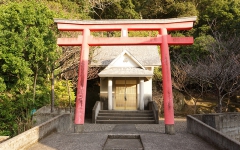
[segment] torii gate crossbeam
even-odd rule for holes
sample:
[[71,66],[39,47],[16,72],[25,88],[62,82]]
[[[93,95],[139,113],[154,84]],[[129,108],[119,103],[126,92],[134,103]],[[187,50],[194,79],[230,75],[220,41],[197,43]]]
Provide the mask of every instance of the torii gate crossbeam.
[[[81,46],[81,52],[80,59],[78,80],[77,91],[76,106],[75,111],[75,124],[78,125],[84,124],[85,111],[86,95],[87,80],[88,64],[89,46],[107,46],[132,45],[160,45],[161,51],[162,72],[163,80],[163,91],[164,107],[165,129],[165,133],[170,134],[174,134],[174,118],[173,99],[172,90],[171,73],[170,66],[169,45],[188,45],[193,44],[193,37],[171,37],[171,35],[168,35],[168,31],[177,30],[188,30],[192,28],[193,24],[196,20],[196,17],[183,17],[185,18],[161,19],[156,19],[152,20],[147,19],[135,20],[89,20],[80,21],[74,20],[66,20],[56,19],[54,20],[58,27],[59,31],[82,31],[82,35],[75,38],[58,38],[57,44],[60,46]],[[151,30],[158,31],[159,35],[156,37],[128,37],[127,35],[129,30]],[[91,36],[91,31],[121,31],[122,35],[121,37],[113,37],[103,38],[95,37]]]

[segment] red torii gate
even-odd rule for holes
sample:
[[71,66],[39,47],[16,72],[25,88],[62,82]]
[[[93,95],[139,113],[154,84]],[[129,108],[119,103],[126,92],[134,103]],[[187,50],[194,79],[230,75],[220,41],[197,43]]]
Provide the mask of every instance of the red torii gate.
[[[75,38],[58,38],[57,43],[60,46],[81,46],[81,51],[79,69],[75,114],[75,125],[84,124],[85,110],[86,94],[87,80],[88,64],[89,46],[109,46],[132,45],[160,45],[161,51],[162,72],[163,78],[163,92],[164,106],[165,128],[165,133],[170,134],[174,134],[174,114],[173,103],[172,88],[171,75],[170,64],[169,49],[169,45],[189,45],[193,44],[193,37],[171,37],[171,35],[168,35],[168,31],[179,30],[189,30],[193,27],[193,23],[197,20],[195,16],[193,17],[176,18],[168,19],[145,19],[137,20],[139,19],[129,20],[125,19],[121,20],[83,20],[79,21],[75,20],[69,20],[55,19],[54,22],[57,23],[58,29],[61,31],[82,31],[82,35]],[[128,32],[133,30],[137,31],[142,30],[152,30],[159,31],[159,35],[156,37],[128,37]],[[90,31],[121,31],[122,35],[121,37],[94,37],[90,35]]]

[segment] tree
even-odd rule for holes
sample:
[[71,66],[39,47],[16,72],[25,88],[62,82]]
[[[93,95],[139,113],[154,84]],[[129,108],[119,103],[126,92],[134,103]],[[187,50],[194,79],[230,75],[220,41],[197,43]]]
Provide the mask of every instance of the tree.
[[[63,46],[62,51],[63,49],[61,57],[59,58],[57,62],[58,66],[54,69],[58,70],[58,72],[55,76],[59,76],[63,79],[68,80],[72,80],[74,87],[78,86],[77,85],[78,75],[78,69],[80,57],[80,51],[81,51],[80,47],[76,47],[78,46],[74,47],[64,47]],[[89,67],[88,70],[88,75],[87,79],[89,80],[97,78],[100,68],[98,67]],[[93,51],[98,47],[92,47],[90,48],[90,52],[89,63],[90,63],[92,59]]]
[[214,32],[214,40],[209,40],[205,48],[207,53],[204,55],[200,55],[196,58],[190,57],[186,57],[181,60],[183,66],[188,67],[185,69],[186,77],[193,80],[190,81],[200,86],[206,84],[204,85],[209,85],[205,88],[211,88],[212,92],[216,95],[218,102],[218,112],[222,112],[223,100],[226,96],[230,95],[236,91],[240,88],[240,50],[239,46],[240,40],[237,35],[230,34],[228,35],[216,32]]
[[102,15],[107,7],[111,6],[114,2],[118,1],[120,0],[111,1],[113,0],[89,0],[88,3],[88,4],[90,11],[93,15],[94,16],[95,16],[94,18],[102,19]]
[[[49,92],[49,89],[46,89],[47,73],[48,68],[54,61],[57,55],[55,55],[56,46],[55,29],[53,22],[53,13],[41,3],[33,1],[28,2],[23,0],[21,3],[13,2],[6,5],[0,5],[0,47],[0,84],[4,87],[0,94],[1,94],[0,101],[10,103],[8,104],[14,108],[4,111],[8,111],[9,115],[6,116],[7,113],[2,113],[0,118],[5,119],[5,123],[10,121],[9,125],[14,121],[13,125],[17,123],[18,127],[22,122],[28,122],[30,112],[37,104],[36,97],[38,87],[41,91],[41,97],[47,94],[43,92]],[[12,135],[18,132],[14,129],[11,133]],[[11,113],[11,117],[14,120],[8,120]],[[2,110],[4,106],[2,104],[0,110]],[[3,130],[10,129],[7,128]],[[36,102],[34,105],[33,102]]]
[[77,19],[90,19],[90,15],[89,17],[90,12],[90,8],[88,4],[88,1],[84,0],[41,0],[42,3],[44,3],[44,5],[54,12],[54,17],[59,18]]
[[133,4],[136,6],[135,11],[139,13],[144,19],[160,19],[169,18],[182,17],[195,16],[197,15],[197,11],[195,6],[193,2],[189,1],[173,0],[133,0]]
[[95,4],[94,2],[95,5],[92,6],[93,9],[95,14],[94,18],[97,19],[135,19],[140,18],[140,15],[135,11],[135,7],[132,2],[132,0],[116,0],[114,1],[104,0],[97,3],[96,2],[95,0],[94,0]]
[[71,81],[70,83],[69,80],[60,80],[56,82],[55,87],[55,94],[56,92],[55,96],[56,100],[55,105],[61,108],[65,108],[69,107],[71,110],[72,104],[73,106],[75,102],[75,95],[71,87],[72,87]]
[[[240,34],[239,33],[240,21],[240,13],[239,9],[240,5],[240,1],[238,0],[210,0],[212,1],[206,0],[202,0],[200,1],[196,1],[195,4],[199,13],[198,18],[198,23],[196,26],[196,36],[205,35],[207,34],[212,35],[212,34],[211,30],[214,29],[214,31],[224,32],[228,33],[231,32],[231,34],[236,33]],[[213,28],[212,24],[213,25],[215,26]],[[208,25],[210,24],[211,26]]]
[[190,99],[194,101],[194,114],[198,113],[197,112],[197,103],[203,96],[207,89],[208,85],[201,80],[197,77],[189,74],[189,70],[193,69],[192,68],[193,61],[184,59],[181,57],[177,57],[176,53],[174,56],[174,60],[172,63],[171,69],[172,73],[172,83],[174,88],[182,92],[187,95]]

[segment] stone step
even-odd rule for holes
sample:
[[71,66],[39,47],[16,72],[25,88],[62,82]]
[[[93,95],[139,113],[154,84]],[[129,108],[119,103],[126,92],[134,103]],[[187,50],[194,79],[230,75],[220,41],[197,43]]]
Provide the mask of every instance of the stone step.
[[98,116],[126,116],[130,117],[130,116],[132,117],[136,116],[137,117],[149,117],[153,116],[153,114],[147,113],[148,114],[140,113],[99,113]]
[[96,119],[96,123],[103,124],[154,124],[155,122],[152,110],[136,111],[128,111],[130,110],[125,111],[119,110],[121,111],[111,110],[100,110]]
[[97,120],[154,120],[154,118],[152,116],[148,117],[137,117],[133,116],[135,117],[123,116],[99,116],[98,115]]
[[99,113],[127,113],[127,114],[131,113],[135,113],[142,114],[143,113],[144,114],[148,113],[152,114],[154,112],[151,110],[137,111],[131,111],[127,110],[125,111],[111,110],[100,110]]
[[101,124],[155,124],[155,120],[97,120],[96,123]]

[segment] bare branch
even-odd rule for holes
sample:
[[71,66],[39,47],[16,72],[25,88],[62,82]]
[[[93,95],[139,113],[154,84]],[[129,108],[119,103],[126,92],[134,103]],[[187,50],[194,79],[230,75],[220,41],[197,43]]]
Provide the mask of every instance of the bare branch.
[[[212,89],[218,98],[219,106],[219,111],[221,111],[222,104],[222,100],[228,95],[230,95],[236,91],[240,89],[240,38],[235,35],[225,34],[221,34],[218,32],[214,32],[215,41],[208,43],[206,49],[208,53],[207,55],[200,57],[196,60],[194,60],[190,57],[185,58],[177,57],[175,56],[176,61],[173,65],[173,72],[174,82],[173,86],[178,89],[183,89],[187,94],[185,86],[186,88],[192,82],[200,86],[209,84],[212,88]],[[181,75],[178,74],[181,73]],[[184,79],[181,78],[184,77]]]

